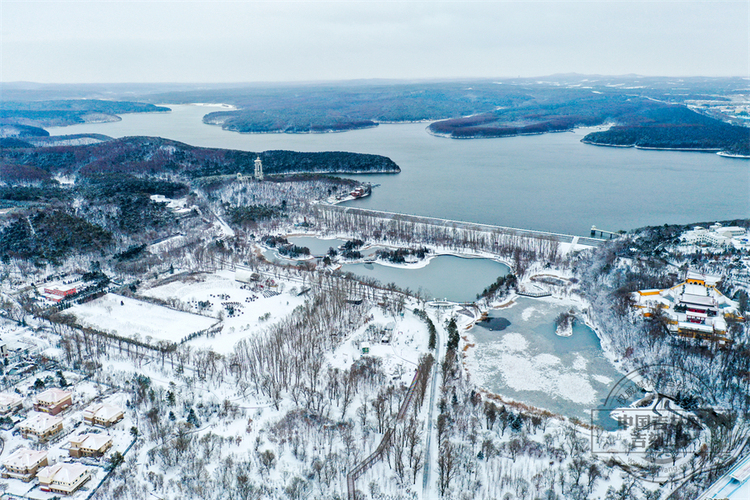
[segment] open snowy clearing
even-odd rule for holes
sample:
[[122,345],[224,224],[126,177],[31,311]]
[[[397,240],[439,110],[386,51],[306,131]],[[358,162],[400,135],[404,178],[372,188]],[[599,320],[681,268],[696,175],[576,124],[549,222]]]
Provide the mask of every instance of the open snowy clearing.
[[136,337],[140,340],[146,340],[147,336],[155,341],[162,340],[173,342],[179,342],[185,337],[193,333],[208,329],[218,321],[216,319],[173,310],[165,307],[113,294],[108,294],[98,299],[81,305],[74,306],[71,311],[82,324],[123,337],[130,338]]
[[211,274],[193,275],[144,291],[144,295],[164,300],[177,299],[197,311],[199,302],[209,305],[203,312],[216,317],[223,315],[223,330],[214,337],[201,336],[191,340],[190,345],[206,348],[211,347],[214,351],[224,354],[231,352],[235,344],[244,338],[254,335],[288,315],[298,306],[304,303],[305,296],[297,296],[299,289],[290,283],[280,282],[265,295],[259,290],[252,290],[250,285],[235,281],[233,271],[221,271]]

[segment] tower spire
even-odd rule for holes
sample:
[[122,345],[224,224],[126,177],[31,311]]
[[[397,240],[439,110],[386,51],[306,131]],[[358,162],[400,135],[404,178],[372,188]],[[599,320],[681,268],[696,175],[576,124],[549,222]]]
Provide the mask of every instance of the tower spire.
[[263,180],[263,169],[261,160],[259,156],[255,158],[254,164],[255,168],[254,175],[255,179],[260,181]]

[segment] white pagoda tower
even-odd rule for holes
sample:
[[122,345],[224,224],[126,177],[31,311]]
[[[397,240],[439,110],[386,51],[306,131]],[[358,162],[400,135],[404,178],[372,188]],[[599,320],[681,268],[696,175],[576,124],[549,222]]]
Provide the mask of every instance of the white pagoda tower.
[[254,168],[255,166],[254,174],[254,178],[257,180],[263,180],[263,169],[261,160],[258,156],[254,162]]

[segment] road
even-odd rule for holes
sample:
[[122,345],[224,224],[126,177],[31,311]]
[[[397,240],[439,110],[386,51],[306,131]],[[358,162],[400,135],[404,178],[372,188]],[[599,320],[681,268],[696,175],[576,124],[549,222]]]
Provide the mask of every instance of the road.
[[423,490],[422,499],[429,499],[429,489],[432,483],[431,478],[432,466],[431,450],[432,452],[432,440],[436,402],[437,385],[441,355],[441,351],[443,343],[442,326],[437,318],[431,318],[435,322],[436,332],[436,336],[435,361],[433,365],[433,372],[431,376],[429,407],[427,419],[425,446],[425,455],[423,475]]

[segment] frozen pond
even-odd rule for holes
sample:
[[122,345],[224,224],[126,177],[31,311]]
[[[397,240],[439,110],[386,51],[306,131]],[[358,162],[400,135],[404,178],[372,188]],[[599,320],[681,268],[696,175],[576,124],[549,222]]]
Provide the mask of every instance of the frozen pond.
[[[358,276],[377,279],[383,286],[392,283],[402,289],[408,289],[412,292],[421,292],[426,299],[446,299],[453,302],[473,302],[482,291],[499,277],[508,274],[509,266],[489,258],[472,258],[449,255],[432,255],[427,262],[423,261],[416,265],[391,265],[378,261],[372,262],[344,263],[341,267],[341,272],[349,272]],[[309,248],[312,255],[325,255],[331,247],[336,249],[347,241],[340,239],[324,239],[313,236],[290,236],[286,239],[295,245]],[[288,265],[299,265],[307,261],[317,261],[309,257],[291,259],[280,255],[276,250],[267,248],[261,251],[267,260]],[[367,245],[358,249],[365,258],[374,256],[376,251],[384,247],[374,245]]]
[[[570,306],[560,305],[556,299],[545,300],[520,297],[511,308],[490,311],[490,328],[480,322],[471,331],[476,343],[472,364],[472,374],[479,385],[494,393],[566,416],[578,418],[586,422],[591,422],[591,410],[598,408],[616,383],[622,376],[603,355],[599,339],[591,329],[577,320],[571,337],[562,337],[555,334],[554,319],[562,312],[570,310]],[[603,425],[612,424],[607,422],[599,422]]]
[[[412,292],[420,292],[427,299],[445,299],[455,302],[473,302],[486,287],[495,282],[498,277],[506,275],[509,271],[508,266],[492,259],[482,258],[469,258],[450,255],[439,255],[430,257],[428,262],[420,262],[419,267],[390,265],[379,262],[344,263],[341,267],[341,272],[348,272],[361,277],[374,278],[384,285],[392,283],[402,289],[408,289]],[[296,245],[308,247],[313,255],[324,255],[331,247],[336,248],[346,242],[339,239],[322,239],[307,236],[303,237],[287,237],[288,241]],[[268,261],[289,265],[298,265],[310,260],[314,263],[316,259],[291,259],[281,256],[275,249],[265,249],[261,252]],[[380,246],[370,246],[360,249],[364,257],[372,256]]]
[[414,292],[421,291],[424,297],[431,299],[435,298],[458,302],[470,302],[476,300],[476,296],[499,277],[506,275],[509,271],[508,266],[494,260],[482,258],[465,258],[449,255],[439,255],[432,258],[426,266],[418,268],[395,267],[378,263],[368,263],[346,264],[342,265],[342,271],[377,279],[383,284],[394,283],[403,290],[407,288]]

